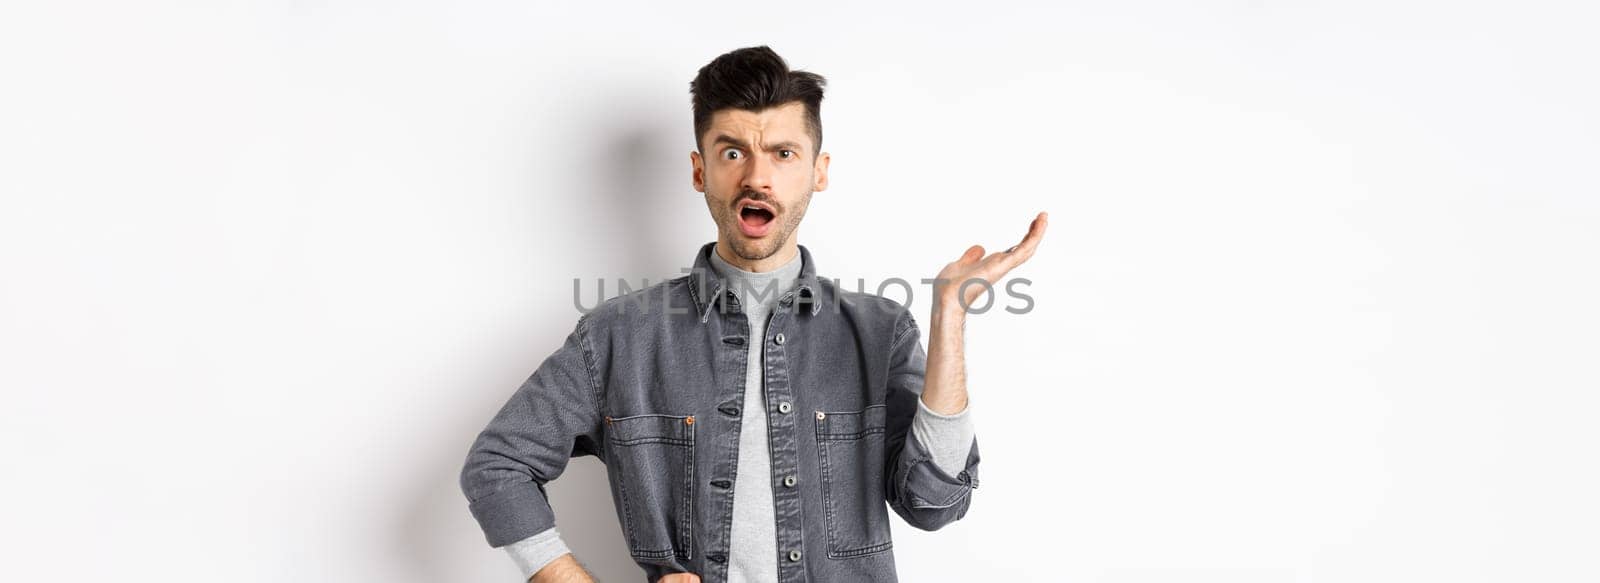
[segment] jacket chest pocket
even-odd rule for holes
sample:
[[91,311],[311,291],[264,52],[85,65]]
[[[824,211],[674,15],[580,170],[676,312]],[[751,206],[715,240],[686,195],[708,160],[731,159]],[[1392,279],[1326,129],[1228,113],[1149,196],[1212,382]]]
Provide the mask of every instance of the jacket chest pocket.
[[884,492],[886,410],[884,405],[873,405],[859,411],[833,412],[818,411],[815,415],[816,437],[822,481],[822,492],[828,536],[828,557],[837,559],[855,557],[884,551],[891,548],[890,526]]
[[607,464],[630,553],[638,561],[683,567],[672,559],[687,561],[692,557],[694,458],[694,416],[646,414],[622,417],[607,417],[608,445]]

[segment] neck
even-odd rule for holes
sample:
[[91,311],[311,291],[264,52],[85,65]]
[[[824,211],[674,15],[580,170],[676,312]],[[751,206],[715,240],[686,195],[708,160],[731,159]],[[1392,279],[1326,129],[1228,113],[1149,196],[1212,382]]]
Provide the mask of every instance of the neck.
[[731,251],[731,245],[721,239],[714,247],[714,252],[725,262],[741,270],[757,273],[770,272],[794,259],[798,254],[797,242],[792,236],[788,241],[769,257],[755,260],[749,260],[738,256]]

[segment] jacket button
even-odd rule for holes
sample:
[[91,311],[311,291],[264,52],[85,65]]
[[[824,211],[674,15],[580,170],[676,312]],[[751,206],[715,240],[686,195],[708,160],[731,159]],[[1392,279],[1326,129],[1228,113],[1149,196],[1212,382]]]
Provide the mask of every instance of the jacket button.
[[798,550],[792,550],[788,553],[788,557],[791,562],[797,562],[801,559],[802,553]]
[[787,487],[794,487],[797,482],[796,477],[792,475],[784,477],[783,484]]
[[774,340],[776,344],[780,345],[784,344],[786,339],[784,334],[780,332],[776,336]]
[[726,556],[720,553],[707,554],[707,558],[712,561],[718,563],[724,563],[726,560]]
[[780,403],[778,407],[779,412],[785,414],[789,413],[793,409],[790,403],[785,401]]

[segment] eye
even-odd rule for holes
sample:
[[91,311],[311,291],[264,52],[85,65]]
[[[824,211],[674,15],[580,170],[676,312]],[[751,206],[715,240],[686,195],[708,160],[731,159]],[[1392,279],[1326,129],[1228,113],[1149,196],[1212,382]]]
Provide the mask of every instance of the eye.
[[780,156],[785,159],[791,159],[797,154],[791,150],[784,149],[780,151]]
[[739,150],[732,148],[728,148],[723,151],[723,159],[727,160],[731,160],[738,159],[742,154]]

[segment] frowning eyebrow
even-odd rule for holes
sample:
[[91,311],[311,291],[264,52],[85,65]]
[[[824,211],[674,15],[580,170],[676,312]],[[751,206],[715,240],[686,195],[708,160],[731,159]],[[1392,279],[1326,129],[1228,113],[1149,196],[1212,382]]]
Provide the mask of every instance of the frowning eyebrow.
[[[723,134],[718,134],[713,141],[713,145],[722,143],[726,143],[747,151],[751,149],[749,144],[742,140]],[[763,146],[766,151],[775,151],[785,149],[793,150],[798,153],[802,150],[798,143],[791,141],[781,141],[783,142],[770,143]]]

